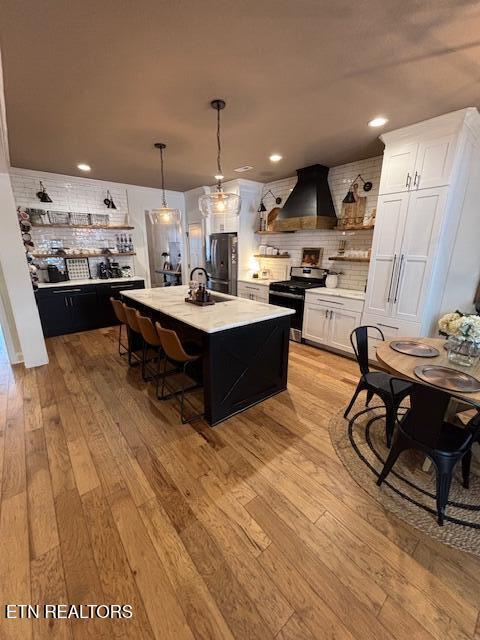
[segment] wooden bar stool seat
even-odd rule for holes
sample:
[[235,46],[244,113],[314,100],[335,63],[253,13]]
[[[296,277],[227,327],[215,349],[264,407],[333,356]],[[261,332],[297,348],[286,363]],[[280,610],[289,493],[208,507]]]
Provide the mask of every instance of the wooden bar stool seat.
[[110,296],[110,301],[116,317],[120,324],[119,328],[118,341],[118,351],[121,356],[127,354],[129,350],[128,345],[122,342],[122,331],[123,327],[127,325],[127,319],[124,307],[124,305],[121,301],[114,298]]
[[[203,417],[203,413],[194,415],[187,418],[185,414],[185,403],[192,405],[185,397],[185,392],[200,388],[199,384],[192,385],[188,387],[185,386],[186,378],[188,374],[189,367],[201,358],[202,354],[186,352],[176,332],[172,330],[162,328],[157,321],[156,327],[161,343],[164,354],[164,369],[162,379],[161,399],[165,400],[176,397],[180,394],[180,417],[183,424],[199,418]],[[176,390],[167,383],[167,376],[173,372],[167,372],[167,363],[170,362],[175,368],[174,372],[182,374],[182,382],[180,390]],[[169,392],[166,396],[165,392],[165,388]]]

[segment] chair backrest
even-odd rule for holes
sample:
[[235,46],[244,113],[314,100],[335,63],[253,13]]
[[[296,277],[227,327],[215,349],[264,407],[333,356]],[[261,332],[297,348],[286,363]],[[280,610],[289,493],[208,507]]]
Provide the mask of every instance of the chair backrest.
[[[414,440],[429,448],[434,449],[438,448],[438,442],[447,409],[452,395],[436,388],[419,383],[413,383],[410,392],[410,408],[400,420],[400,428]],[[480,414],[477,414],[468,424],[465,430],[465,446],[470,440],[470,436],[476,435],[480,428]],[[405,383],[404,379],[391,377],[390,382],[392,393],[398,392],[398,383]]]
[[146,343],[152,346],[160,346],[161,344],[160,338],[158,333],[152,321],[149,317],[143,316],[137,310],[137,322],[141,333]]
[[124,305],[127,323],[131,330],[137,333],[141,333],[137,317],[137,311],[135,308]]
[[157,321],[156,327],[161,343],[161,345],[167,357],[178,362],[185,362],[190,360],[193,358],[185,352],[176,332],[172,330],[162,328],[160,324]]
[[382,342],[384,339],[384,334],[378,327],[371,325],[364,325],[355,328],[350,335],[350,341],[361,373],[365,374],[369,372],[368,352],[368,345],[369,329],[374,333],[378,333]]
[[114,298],[110,296],[110,301],[112,305],[116,317],[120,323],[125,324],[127,323],[127,320],[125,312],[124,305],[121,301]]

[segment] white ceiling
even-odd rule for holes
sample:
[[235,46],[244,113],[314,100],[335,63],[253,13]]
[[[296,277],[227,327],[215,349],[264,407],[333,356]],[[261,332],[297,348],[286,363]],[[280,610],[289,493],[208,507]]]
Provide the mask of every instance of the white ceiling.
[[[313,0],[169,0],[84,0],[75,3],[50,0],[6,0],[1,4],[0,35],[3,57],[12,166],[78,175],[77,162],[86,162],[92,166],[90,177],[150,186],[159,186],[158,156],[152,145],[156,141],[167,142],[167,187],[182,190],[212,182],[215,167],[215,112],[208,106],[211,99],[219,96],[228,100],[223,116],[224,172],[227,178],[239,176],[267,181],[292,175],[296,168],[317,162],[331,166],[381,153],[378,132],[365,124],[378,113],[389,116],[388,130],[480,102],[480,3],[468,0],[365,0],[361,2]],[[255,166],[252,172],[235,175],[233,168],[247,164]],[[274,151],[285,157],[275,166],[267,158]]]

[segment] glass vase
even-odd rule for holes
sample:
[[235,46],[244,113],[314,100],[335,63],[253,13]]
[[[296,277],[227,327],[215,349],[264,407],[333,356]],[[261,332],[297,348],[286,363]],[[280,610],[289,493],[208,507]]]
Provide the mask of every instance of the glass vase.
[[448,360],[453,364],[464,367],[468,367],[473,366],[477,362],[480,355],[480,342],[471,340],[470,339],[458,336],[450,336],[447,342]]

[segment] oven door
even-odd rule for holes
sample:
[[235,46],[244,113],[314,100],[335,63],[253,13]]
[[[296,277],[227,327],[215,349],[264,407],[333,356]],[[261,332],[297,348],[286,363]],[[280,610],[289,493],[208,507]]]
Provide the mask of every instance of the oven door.
[[303,296],[285,292],[274,291],[270,290],[269,295],[269,303],[275,305],[295,310],[295,315],[290,316],[291,322],[290,338],[297,342],[301,342],[302,336],[302,331],[304,307],[304,298]]

